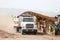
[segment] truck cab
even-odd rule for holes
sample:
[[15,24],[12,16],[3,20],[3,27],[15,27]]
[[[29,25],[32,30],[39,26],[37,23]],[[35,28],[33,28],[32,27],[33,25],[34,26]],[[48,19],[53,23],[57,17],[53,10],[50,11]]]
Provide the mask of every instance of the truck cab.
[[34,19],[34,16],[26,14],[25,14],[21,16],[20,15],[19,19],[21,30],[21,32],[22,34],[27,33],[32,33],[36,34],[37,32],[37,26]]

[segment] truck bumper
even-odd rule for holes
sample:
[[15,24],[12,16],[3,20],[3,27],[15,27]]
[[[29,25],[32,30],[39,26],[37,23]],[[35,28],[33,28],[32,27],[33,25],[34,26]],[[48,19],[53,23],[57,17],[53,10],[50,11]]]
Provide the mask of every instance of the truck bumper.
[[37,30],[35,29],[23,29],[22,32],[33,33],[37,33]]

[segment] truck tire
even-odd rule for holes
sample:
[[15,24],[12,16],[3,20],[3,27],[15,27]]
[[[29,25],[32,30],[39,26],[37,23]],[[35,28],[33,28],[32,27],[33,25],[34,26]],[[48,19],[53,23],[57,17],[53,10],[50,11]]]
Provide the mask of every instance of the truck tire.
[[38,32],[34,32],[34,35],[38,34],[36,33]]
[[55,31],[55,35],[58,35],[58,31],[56,29]]
[[38,32],[34,32],[34,35],[38,34],[36,33]]
[[22,31],[22,36],[24,34]]
[[22,30],[21,32],[22,36],[24,33]]

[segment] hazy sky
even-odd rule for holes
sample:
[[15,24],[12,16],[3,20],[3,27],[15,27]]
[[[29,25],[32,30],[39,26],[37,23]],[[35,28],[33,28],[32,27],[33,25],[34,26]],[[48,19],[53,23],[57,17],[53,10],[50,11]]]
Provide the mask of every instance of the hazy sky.
[[37,11],[48,12],[46,13],[50,12],[51,15],[51,13],[55,14],[52,12],[56,12],[54,13],[59,14],[60,12],[60,0],[0,0],[0,8],[15,8],[22,9],[26,10],[24,9],[29,10]]

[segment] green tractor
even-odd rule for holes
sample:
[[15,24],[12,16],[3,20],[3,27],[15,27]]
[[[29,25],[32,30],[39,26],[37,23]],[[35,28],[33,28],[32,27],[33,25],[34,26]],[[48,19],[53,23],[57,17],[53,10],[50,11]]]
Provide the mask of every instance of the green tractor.
[[55,35],[59,35],[60,33],[60,15],[58,15],[58,19],[55,30]]
[[55,35],[56,35],[60,34],[60,22],[55,29]]

